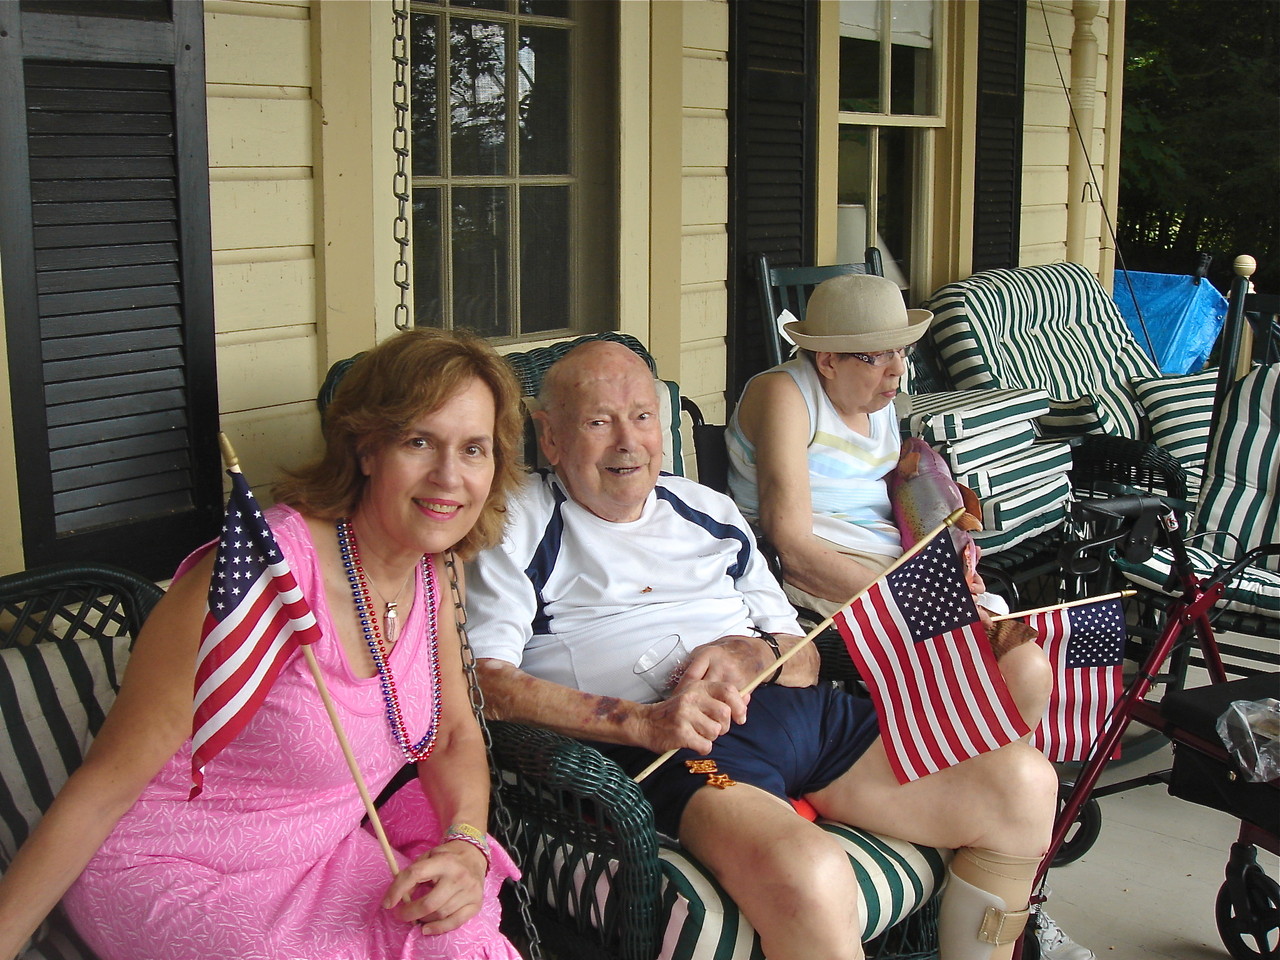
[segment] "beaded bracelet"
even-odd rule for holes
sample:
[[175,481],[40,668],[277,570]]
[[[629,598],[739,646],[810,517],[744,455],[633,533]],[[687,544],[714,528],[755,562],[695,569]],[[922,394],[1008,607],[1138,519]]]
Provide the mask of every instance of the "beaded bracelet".
[[[775,656],[775,660],[781,659],[782,654],[776,637],[769,632],[759,631],[761,639],[769,646]],[[781,673],[782,668],[780,665],[769,678],[763,682],[770,684],[775,683],[778,679]]]
[[483,831],[467,823],[455,823],[450,825],[443,838],[441,844],[456,840],[462,841],[471,845],[482,853],[486,861],[486,875],[491,864],[491,852],[487,837]]

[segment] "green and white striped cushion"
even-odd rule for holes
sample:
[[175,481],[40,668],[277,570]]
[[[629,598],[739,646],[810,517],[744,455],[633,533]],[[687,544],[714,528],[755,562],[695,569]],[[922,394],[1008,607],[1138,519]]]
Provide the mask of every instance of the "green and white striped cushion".
[[43,643],[0,650],[0,718],[5,726],[0,738],[0,853],[11,858],[71,773],[77,767],[118,691],[131,645],[128,636],[102,639]]
[[1035,442],[1036,434],[1031,422],[1022,422],[947,443],[937,449],[947,461],[954,476],[969,472],[1001,460],[1016,452],[1029,447]]
[[1043,482],[1010,491],[983,501],[982,508],[984,529],[994,532],[1006,532],[1015,530],[1035,518],[1060,508],[1071,498],[1071,484],[1065,475],[1060,474]]
[[923,306],[936,314],[930,332],[949,377],[958,389],[1044,388],[1052,400],[1071,401],[1084,397],[1094,398],[1109,417],[1095,428],[1138,439],[1140,420],[1129,385],[1131,377],[1156,377],[1159,372],[1135,341],[1112,300],[1090,272],[1078,264],[1060,263],[1011,269],[985,271],[940,288]]
[[1116,435],[1117,431],[1112,417],[1108,410],[1092,397],[1080,397],[1070,400],[1050,400],[1048,413],[1038,419],[1041,435],[1048,437],[1071,437],[1086,434]]
[[911,435],[920,436],[931,444],[964,438],[988,431],[1034,419],[1048,412],[1048,394],[1042,389],[1017,389],[1013,390],[977,390],[951,391],[911,396],[909,422]]
[[1212,420],[1217,376],[1217,369],[1195,375],[1152,378],[1135,378],[1131,383],[1147,419],[1153,441],[1188,469],[1201,467],[1207,458],[1209,433]]
[[[659,958],[667,960],[764,960],[757,935],[722,889],[702,866],[677,849],[663,847],[660,851],[663,869],[663,907],[667,917]],[[849,856],[859,880],[861,892],[858,908],[863,927],[863,942],[872,939],[929,901],[941,884],[951,852],[921,847],[824,820],[819,824],[839,841]]]
[[[1230,610],[1280,618],[1280,573],[1256,567],[1248,567],[1228,585],[1218,605]],[[1116,562],[1126,578],[1149,589],[1171,595],[1168,586],[1172,564],[1170,552],[1164,548],[1157,548],[1150,559],[1141,564],[1133,564],[1118,556]],[[1221,561],[1221,556],[1202,549],[1188,547],[1188,554],[1199,577],[1208,578]]]
[[1066,520],[1066,509],[1064,505],[1058,505],[1041,514],[1023,526],[1005,531],[975,531],[972,535],[975,541],[980,547],[984,555],[993,555],[1017,545],[1032,537],[1056,528]]
[[[1205,476],[1194,519],[1194,531],[1226,533],[1245,548],[1280,541],[1280,381],[1280,362],[1257,367],[1233,386],[1224,401],[1211,451],[1205,465]],[[1227,545],[1230,541],[1223,539],[1216,543],[1204,542],[1205,546],[1233,557],[1237,551]],[[1267,570],[1280,571],[1280,557],[1273,556],[1260,561]]]
[[1061,441],[1039,440],[1025,450],[999,461],[956,476],[956,482],[972,490],[981,498],[989,497],[1027,486],[1054,476],[1066,474],[1072,466],[1071,445]]

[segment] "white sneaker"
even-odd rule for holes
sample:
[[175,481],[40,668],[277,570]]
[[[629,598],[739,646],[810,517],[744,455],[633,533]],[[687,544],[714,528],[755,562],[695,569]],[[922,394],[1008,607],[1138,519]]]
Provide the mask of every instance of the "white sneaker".
[[1096,960],[1096,956],[1091,950],[1076,943],[1067,936],[1053,919],[1041,909],[1037,908],[1035,912],[1035,927],[1042,960]]

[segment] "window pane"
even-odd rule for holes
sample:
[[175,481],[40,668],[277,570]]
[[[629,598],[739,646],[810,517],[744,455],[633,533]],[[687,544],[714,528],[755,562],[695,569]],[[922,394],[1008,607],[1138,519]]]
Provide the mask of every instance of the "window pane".
[[571,323],[569,261],[569,187],[522,187],[520,192],[521,212],[521,281],[520,325],[522,334],[538,333],[568,327]]
[[866,204],[870,189],[869,184],[870,172],[869,151],[870,135],[869,128],[842,125],[839,130],[838,175],[838,204]]
[[506,136],[507,99],[506,94],[506,28],[494,22],[453,18],[450,27],[450,103],[452,175],[494,175],[507,173]]
[[912,187],[916,165],[916,146],[919,141],[919,132],[908,128],[881,128],[880,133],[880,147],[878,196],[879,200],[878,232],[886,259],[895,261],[903,276],[909,278],[912,248],[913,198]]
[[891,69],[891,112],[895,114],[909,114],[930,115],[935,112],[932,102],[932,50],[895,43],[891,49],[892,62]]
[[569,13],[569,5],[568,0],[519,0],[518,6],[521,13],[550,17],[567,17]]
[[412,288],[414,308],[414,324],[418,326],[445,326],[445,317],[442,310],[441,265],[443,257],[441,223],[441,190],[437,188],[418,188],[413,191],[413,265]]
[[541,27],[525,27],[521,32],[517,61],[519,89],[520,173],[525,174],[568,174],[570,150],[569,137],[569,34],[567,30]]
[[453,6],[458,7],[464,7],[488,9],[493,10],[508,10],[510,5],[510,0],[450,0]]
[[880,42],[843,36],[840,41],[839,109],[845,111],[875,112],[881,109],[879,91],[879,70]]
[[460,187],[453,190],[451,235],[452,239],[453,327],[469,329],[484,337],[499,337],[513,335],[510,311],[508,249],[510,231],[507,188]]
[[411,71],[410,86],[412,129],[412,176],[435,176],[440,174],[438,93],[437,80],[438,16],[414,15],[412,19],[410,58]]

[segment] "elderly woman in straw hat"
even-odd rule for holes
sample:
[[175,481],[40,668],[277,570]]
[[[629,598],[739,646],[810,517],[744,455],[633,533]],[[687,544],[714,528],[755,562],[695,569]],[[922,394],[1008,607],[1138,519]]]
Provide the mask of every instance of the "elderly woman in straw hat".
[[[731,493],[746,516],[759,525],[778,553],[788,596],[796,605],[829,616],[885,570],[903,551],[885,479],[899,461],[900,433],[893,403],[907,370],[906,360],[933,320],[928,310],[907,309],[896,283],[873,275],[844,275],[822,282],[809,297],[805,319],[783,327],[798,349],[798,356],[754,377],[746,387],[727,429]],[[1039,723],[1048,697],[1051,671],[1041,648],[1025,642],[1001,656],[999,666],[1022,714],[1033,727]],[[1043,954],[1053,960],[1086,960],[1094,954],[1068,939],[1047,916],[1038,917]],[[1008,609],[977,580],[970,582],[980,605]]]
[[900,438],[893,402],[906,371],[906,357],[927,329],[933,314],[924,310],[907,310],[896,284],[882,277],[850,274],[828,280],[813,291],[804,321],[787,324],[784,330],[800,350],[799,356],[757,376],[748,384],[728,428],[731,493],[749,519],[757,519],[780,556],[789,597],[799,605],[827,616],[883,571],[902,551],[885,480],[898,461]]

